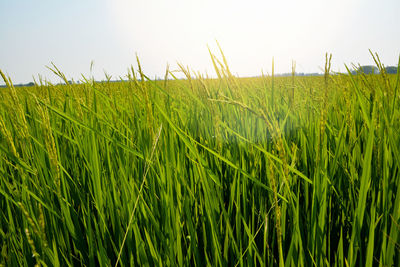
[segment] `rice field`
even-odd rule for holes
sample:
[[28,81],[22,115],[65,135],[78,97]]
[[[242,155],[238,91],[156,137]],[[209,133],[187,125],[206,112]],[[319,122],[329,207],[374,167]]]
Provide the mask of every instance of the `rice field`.
[[186,79],[178,79],[167,68],[164,80],[150,80],[143,71],[139,62],[129,70],[127,81],[99,83],[88,77],[82,77],[82,84],[70,83],[62,72],[54,65],[50,68],[65,84],[54,85],[39,79],[33,87],[14,87],[10,78],[1,73],[7,87],[0,90],[0,266],[324,266],[400,266],[400,111],[399,74],[386,74],[378,56],[372,55],[381,73],[377,74],[335,74],[330,69],[330,58],[327,54],[324,77],[275,77],[273,73],[255,78],[239,78],[232,75],[225,58],[210,53],[217,77],[212,79],[180,65]]

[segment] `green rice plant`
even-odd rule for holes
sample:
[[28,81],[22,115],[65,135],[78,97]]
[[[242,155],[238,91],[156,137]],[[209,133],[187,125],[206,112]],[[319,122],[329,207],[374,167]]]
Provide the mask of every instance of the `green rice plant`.
[[305,266],[398,266],[400,261],[400,101],[398,92],[400,75],[387,74],[377,54],[370,53],[381,74],[331,73],[331,55],[326,54],[324,76],[308,77],[296,76],[293,62],[291,77],[275,77],[273,59],[271,76],[240,78],[233,75],[223,52],[219,46],[220,57],[208,50],[217,78],[211,78],[180,64],[180,70],[187,78],[181,79],[167,66],[164,80],[152,80],[145,74],[138,57],[136,70],[132,65],[128,70],[127,81],[113,82],[107,73],[105,82],[95,82],[93,78],[82,76],[82,84],[69,83],[65,75],[53,64],[49,69],[66,84],[54,85],[40,77],[33,87],[14,87],[10,78],[0,73],[7,87],[0,90],[0,266],[67,266],[74,265],[97,266]]

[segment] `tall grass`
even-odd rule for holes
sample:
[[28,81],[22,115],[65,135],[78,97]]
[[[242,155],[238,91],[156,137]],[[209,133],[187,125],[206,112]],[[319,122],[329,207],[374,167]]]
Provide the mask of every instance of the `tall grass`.
[[219,58],[209,51],[218,79],[209,79],[180,65],[187,79],[179,81],[167,67],[165,81],[152,81],[146,76],[138,59],[138,69],[130,68],[127,82],[112,83],[108,76],[106,82],[98,83],[84,77],[84,84],[69,84],[64,74],[54,65],[49,68],[67,84],[53,85],[40,79],[40,84],[29,88],[14,88],[10,79],[0,72],[8,87],[0,90],[0,265],[5,266],[65,266],[69,265],[106,266],[154,265],[183,266],[400,266],[400,124],[399,75],[386,74],[378,56],[371,54],[382,74],[375,75],[330,74],[330,57],[326,56],[325,77],[279,77],[239,78],[232,75],[224,55]]

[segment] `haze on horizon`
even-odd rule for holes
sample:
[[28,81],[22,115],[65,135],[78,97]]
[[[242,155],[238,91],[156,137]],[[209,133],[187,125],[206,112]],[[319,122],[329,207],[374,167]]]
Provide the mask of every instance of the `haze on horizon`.
[[[138,1],[120,0],[53,1],[3,0],[0,4],[0,69],[11,77],[13,83],[27,83],[39,74],[54,83],[60,80],[45,67],[53,62],[71,79],[80,80],[82,74],[89,76],[93,75],[96,80],[104,80],[104,70],[115,79],[125,76],[130,65],[136,66],[135,52],[139,56],[145,73],[151,77],[164,77],[167,61],[173,69],[177,69],[176,61],[186,65],[192,69],[213,76],[214,72],[207,48],[218,54],[215,39],[219,42],[227,58],[232,72],[240,76],[254,76],[271,72],[271,59],[275,57],[275,73],[289,72],[292,59],[297,63],[296,72],[320,72],[323,65],[325,52],[333,53],[333,71],[345,71],[344,64],[359,63],[363,65],[374,64],[368,49],[377,52],[385,66],[397,65],[400,52],[400,0],[371,1],[353,0],[321,1],[315,0],[295,1],[227,0],[215,1],[171,0],[167,1],[157,0]],[[91,61],[95,63],[91,74],[90,69]]]

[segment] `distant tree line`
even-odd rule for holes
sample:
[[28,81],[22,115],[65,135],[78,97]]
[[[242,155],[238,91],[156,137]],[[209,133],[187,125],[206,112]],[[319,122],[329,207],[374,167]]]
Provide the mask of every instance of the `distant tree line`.
[[385,68],[386,69],[386,73],[391,74],[397,74],[398,68],[394,66],[390,66]]
[[[369,65],[364,65],[366,66],[361,66],[357,69],[353,71],[352,70],[352,74],[362,73],[367,74],[376,74],[380,73],[379,69],[375,66]],[[387,74],[397,74],[397,72],[398,68],[394,66],[389,66],[384,68]]]
[[[14,87],[28,87],[36,85],[32,82],[28,82],[30,83],[22,84],[23,83],[17,84],[13,84]],[[4,88],[7,86],[5,85],[0,85],[0,88]]]

